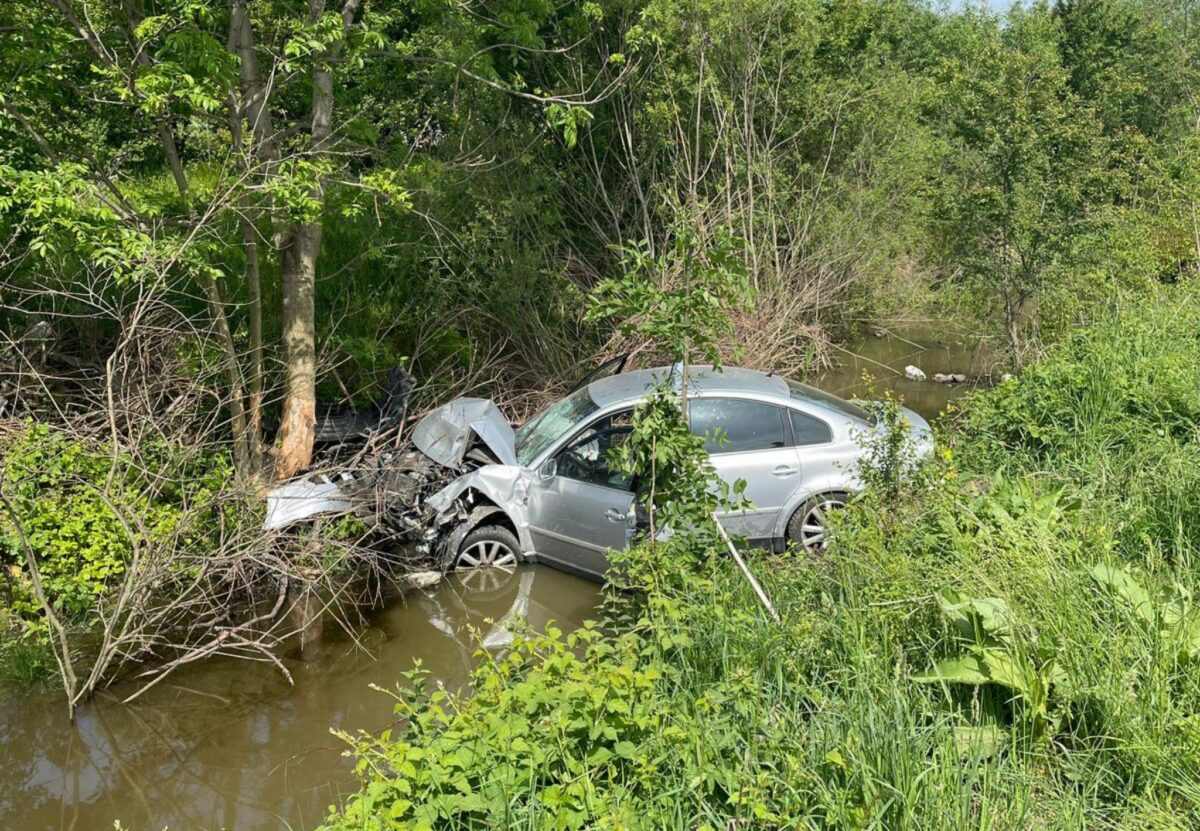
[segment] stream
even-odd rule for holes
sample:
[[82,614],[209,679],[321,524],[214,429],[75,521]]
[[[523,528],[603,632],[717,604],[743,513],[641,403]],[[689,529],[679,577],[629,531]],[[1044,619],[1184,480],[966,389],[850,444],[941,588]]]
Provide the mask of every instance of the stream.
[[79,710],[74,726],[67,722],[65,704],[57,693],[10,697],[0,703],[0,827],[9,831],[65,830],[110,831],[118,818],[127,831],[273,830],[314,828],[355,784],[344,744],[329,729],[378,732],[393,723],[392,699],[369,685],[390,689],[419,662],[433,680],[455,690],[467,682],[479,641],[470,631],[474,627],[491,648],[502,648],[508,636],[504,621],[518,614],[539,631],[551,620],[568,632],[596,612],[600,586],[545,567],[533,566],[491,575],[485,586],[453,574],[432,589],[414,592],[374,616],[356,642],[331,626],[316,647],[283,659],[296,682],[290,686],[277,669],[266,663],[219,659],[181,669],[129,706],[119,701],[136,688],[121,686],[103,693]]
[[[119,702],[137,688],[119,685],[81,708],[72,726],[60,694],[32,691],[7,696],[0,703],[0,829],[108,831],[118,819],[127,831],[313,829],[355,784],[343,743],[330,730],[378,732],[393,723],[391,698],[370,685],[391,688],[419,662],[433,681],[455,690],[466,685],[481,640],[486,649],[502,649],[510,635],[506,623],[520,616],[539,632],[552,620],[567,632],[596,614],[600,586],[541,566],[530,566],[510,572],[450,576],[431,589],[414,592],[370,618],[369,627],[354,638],[330,626],[318,644],[283,659],[295,682],[291,686],[271,664],[219,659],[181,669],[129,706]],[[906,331],[903,336],[868,337],[839,353],[840,366],[815,378],[815,384],[845,397],[863,395],[863,370],[875,376],[875,389],[892,388],[911,407],[931,420],[955,397],[985,380],[994,367],[977,343],[951,335]],[[910,381],[902,375],[909,363],[928,373],[963,373],[975,379],[960,385]]]
[[[845,398],[863,397],[868,391],[863,379],[864,372],[871,374],[876,392],[890,388],[909,407],[932,422],[950,402],[971,390],[990,385],[993,377],[1003,371],[997,352],[977,337],[949,332],[935,332],[928,327],[910,327],[897,334],[886,333],[881,337],[870,336],[835,350],[836,367],[818,375],[812,382],[821,388]],[[938,373],[967,375],[967,382],[959,384],[942,384],[931,380]],[[929,380],[915,381],[905,377],[904,368],[911,364],[925,372]]]

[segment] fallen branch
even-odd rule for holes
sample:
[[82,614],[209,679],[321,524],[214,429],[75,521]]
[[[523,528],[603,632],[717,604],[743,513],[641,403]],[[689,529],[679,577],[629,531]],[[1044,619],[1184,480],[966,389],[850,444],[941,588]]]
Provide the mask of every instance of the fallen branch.
[[781,618],[773,606],[769,598],[748,567],[714,512],[711,514],[719,533],[726,543],[730,552],[738,566],[742,571],[762,603],[771,616],[777,623],[781,623]]

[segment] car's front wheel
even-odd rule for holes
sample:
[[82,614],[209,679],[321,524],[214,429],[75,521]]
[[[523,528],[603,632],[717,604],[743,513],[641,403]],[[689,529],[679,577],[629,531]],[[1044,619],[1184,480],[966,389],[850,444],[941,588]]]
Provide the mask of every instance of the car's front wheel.
[[522,561],[518,539],[512,531],[499,525],[486,525],[473,530],[463,538],[451,567],[454,571],[490,567],[514,567]]
[[844,507],[849,496],[841,491],[814,496],[797,509],[789,520],[786,530],[787,542],[801,546],[806,552],[818,554],[824,551],[828,543],[829,521],[832,514]]
[[457,572],[459,584],[475,597],[491,598],[508,589],[514,577],[516,566],[523,562],[518,539],[512,531],[499,525],[486,525],[472,530],[463,539],[456,554],[450,563],[449,570]]

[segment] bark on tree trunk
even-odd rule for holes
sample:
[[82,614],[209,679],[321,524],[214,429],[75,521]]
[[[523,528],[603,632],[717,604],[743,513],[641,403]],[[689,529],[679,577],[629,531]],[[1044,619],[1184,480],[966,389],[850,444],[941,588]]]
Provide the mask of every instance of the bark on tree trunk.
[[[264,376],[264,362],[261,272],[256,219],[259,213],[248,191],[243,190],[238,198],[239,220],[242,231],[248,304],[249,342],[248,392],[246,400],[246,439],[250,475],[257,475],[262,469],[264,454],[262,439],[262,411]],[[250,105],[240,102],[237,93],[230,91],[228,98],[229,118],[234,157],[239,158],[243,177],[251,178],[251,160],[247,150],[242,126],[243,110]],[[227,47],[232,54],[239,54],[246,24],[243,7],[239,11],[236,5],[231,10],[230,30]],[[250,84],[241,84],[244,100],[256,89]]]
[[238,362],[238,354],[229,324],[220,288],[215,280],[210,279],[203,281],[211,316],[224,350],[226,359],[226,378],[228,387],[235,466],[239,475],[247,476],[252,473],[251,439],[247,431],[244,387]]
[[243,216],[242,220],[249,309],[250,370],[249,377],[248,416],[249,449],[252,455],[252,463],[255,473],[261,469],[264,451],[262,439],[262,410],[264,390],[264,351],[263,338],[262,291],[257,229],[250,218],[251,205],[249,197],[243,196]]
[[1022,295],[1014,299],[1007,292],[1004,297],[1005,325],[1006,333],[1015,369],[1019,370],[1023,368],[1025,349],[1020,329],[1020,325],[1026,300]]
[[314,293],[317,256],[321,239],[321,225],[314,223],[300,226],[292,236],[290,244],[280,252],[282,271],[283,305],[283,339],[286,356],[286,398],[284,402],[275,471],[276,479],[287,479],[305,469],[311,463],[315,426],[315,396],[316,370]]

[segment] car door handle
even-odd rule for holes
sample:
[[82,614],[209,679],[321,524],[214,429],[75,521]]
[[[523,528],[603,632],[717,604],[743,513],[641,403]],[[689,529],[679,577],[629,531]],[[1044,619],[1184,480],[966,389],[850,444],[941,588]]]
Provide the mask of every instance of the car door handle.
[[781,478],[796,474],[798,470],[796,467],[788,465],[779,465],[774,468],[771,475]]
[[611,508],[605,511],[605,517],[612,522],[624,522],[627,518],[626,514]]

